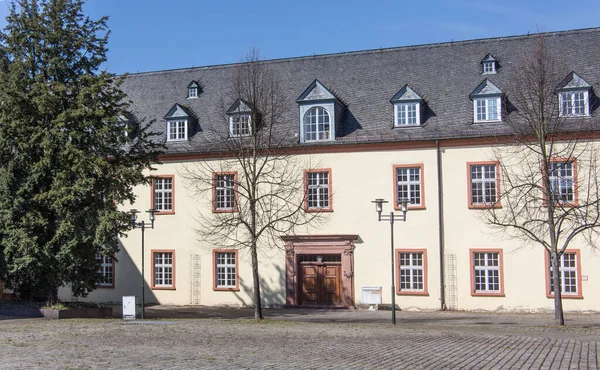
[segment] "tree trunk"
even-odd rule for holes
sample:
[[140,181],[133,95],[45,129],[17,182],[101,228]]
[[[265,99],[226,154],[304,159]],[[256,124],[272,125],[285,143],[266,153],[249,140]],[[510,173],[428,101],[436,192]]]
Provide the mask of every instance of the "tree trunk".
[[263,318],[261,302],[260,282],[259,277],[259,269],[258,262],[256,241],[254,241],[251,247],[252,266],[253,278],[254,289],[253,290],[253,298],[255,306],[254,314],[255,320],[262,320]]
[[560,263],[560,258],[556,249],[553,249],[551,258],[553,271],[552,275],[554,290],[554,302],[555,320],[558,325],[564,325],[564,317],[562,304],[562,300],[560,280],[560,272],[559,267]]

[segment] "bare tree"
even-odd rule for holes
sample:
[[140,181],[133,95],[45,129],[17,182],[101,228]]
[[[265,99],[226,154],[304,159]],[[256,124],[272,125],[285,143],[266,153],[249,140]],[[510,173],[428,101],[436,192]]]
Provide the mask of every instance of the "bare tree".
[[571,261],[560,263],[565,251],[574,240],[585,241],[592,247],[600,226],[598,145],[589,135],[588,118],[579,117],[591,109],[589,101],[574,101],[573,91],[563,91],[565,83],[575,84],[583,88],[585,84],[577,75],[567,69],[552,50],[547,47],[547,40],[541,35],[536,35],[529,53],[522,58],[512,78],[508,106],[512,109],[507,118],[514,140],[506,145],[496,147],[494,151],[500,164],[501,184],[498,199],[502,206],[492,208],[484,215],[487,222],[510,236],[521,240],[524,245],[538,245],[548,252],[552,274],[548,294],[554,294],[555,319],[558,324],[564,325],[564,318],[561,293],[582,288],[562,283],[573,278],[565,268]]
[[251,49],[243,62],[235,67],[231,83],[230,93],[223,97],[223,128],[228,124],[229,130],[215,130],[214,134],[219,138],[219,144],[223,147],[218,159],[208,159],[186,165],[183,176],[191,183],[196,194],[208,196],[212,199],[213,213],[200,210],[198,218],[198,235],[201,242],[211,246],[249,251],[251,257],[255,319],[262,319],[261,292],[259,269],[259,252],[281,247],[281,236],[294,233],[297,228],[315,223],[322,214],[304,211],[305,195],[303,170],[312,168],[310,156],[292,155],[290,145],[295,136],[292,126],[283,122],[284,98],[276,76],[268,63],[260,62],[258,49]]

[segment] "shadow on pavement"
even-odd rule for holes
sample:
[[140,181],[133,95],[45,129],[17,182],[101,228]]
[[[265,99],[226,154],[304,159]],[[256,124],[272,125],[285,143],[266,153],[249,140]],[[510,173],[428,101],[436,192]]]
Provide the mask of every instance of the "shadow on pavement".
[[[485,326],[493,325],[530,327],[535,326],[554,326],[553,314],[547,313],[507,313],[485,312],[443,311],[397,311],[397,320],[398,324],[421,326],[440,325],[449,325]],[[356,324],[367,323],[388,324],[391,320],[391,311],[378,311],[335,309],[301,308],[264,308],[263,312],[265,319],[288,321],[318,323],[352,323]],[[251,320],[255,317],[253,307],[218,307],[196,306],[175,306],[157,305],[146,307],[146,318],[155,320],[160,319],[209,319],[232,320]],[[600,328],[600,314],[574,314],[567,314],[566,321],[568,326],[584,328]],[[113,317],[122,317],[119,307],[113,309]]]

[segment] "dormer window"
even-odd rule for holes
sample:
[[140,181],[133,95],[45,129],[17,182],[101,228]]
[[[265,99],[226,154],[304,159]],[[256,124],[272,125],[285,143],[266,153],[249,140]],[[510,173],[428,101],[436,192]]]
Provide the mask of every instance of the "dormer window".
[[470,95],[471,100],[473,101],[474,111],[474,123],[489,122],[497,122],[502,120],[502,97],[504,93],[495,85],[486,78]]
[[588,100],[588,91],[569,91],[560,93],[560,98],[561,116],[584,116],[589,115],[587,102]]
[[572,71],[561,83],[558,88],[559,100],[559,113],[561,117],[568,117],[589,116],[589,98],[591,87],[592,86]]
[[241,114],[234,114],[230,116],[230,134],[232,137],[251,136],[251,115],[246,113]]
[[491,54],[487,54],[485,58],[482,60],[483,74],[495,74],[496,72],[496,65],[497,61],[496,60]]
[[252,135],[253,131],[252,116],[252,110],[247,103],[240,99],[237,99],[234,103],[229,109],[227,113],[229,117],[229,133],[230,137],[239,137],[248,136]]
[[187,140],[187,120],[168,120],[167,123],[167,128],[168,134],[167,141]]
[[324,140],[330,140],[331,136],[330,115],[326,108],[322,107],[313,107],[304,116],[304,142]]
[[412,89],[407,85],[406,85],[397,92],[391,100],[391,103],[394,104],[394,127],[402,127],[420,125],[421,123],[421,110],[423,99]]
[[316,79],[301,95],[296,101],[299,105],[300,121],[300,142],[334,141],[337,124],[337,117],[341,116],[340,112],[343,108],[342,104],[328,89]]
[[188,86],[188,98],[197,98],[198,96],[199,85],[198,84],[196,81],[192,81]]
[[167,141],[183,141],[188,139],[189,123],[190,119],[190,115],[185,108],[178,104],[175,104],[169,111],[165,117],[166,123],[166,135]]
[[474,122],[497,121],[501,120],[500,103],[500,97],[494,97],[490,98],[478,98],[474,99],[475,109],[475,113]]

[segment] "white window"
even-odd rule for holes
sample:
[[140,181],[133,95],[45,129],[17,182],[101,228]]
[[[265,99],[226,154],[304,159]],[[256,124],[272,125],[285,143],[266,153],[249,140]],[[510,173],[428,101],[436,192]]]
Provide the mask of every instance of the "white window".
[[410,103],[399,103],[395,104],[395,126],[416,125],[420,125],[420,115],[419,108],[420,104],[416,102]]
[[475,293],[501,293],[501,281],[500,276],[501,272],[500,259],[500,252],[473,252],[472,256],[473,260],[473,288]]
[[308,209],[331,209],[330,198],[330,171],[316,172],[306,172],[306,203]]
[[422,205],[422,181],[421,167],[396,167],[396,201],[398,202],[403,199],[409,199],[409,205],[420,206]]
[[588,98],[588,91],[569,91],[560,93],[560,116],[585,116],[589,115]]
[[489,164],[472,164],[469,166],[470,178],[470,206],[488,206],[493,205],[498,202],[497,175],[497,163],[491,163]]
[[232,114],[230,117],[230,135],[233,137],[249,136],[252,133],[251,128],[251,114]]
[[167,123],[167,141],[187,140],[187,120],[168,120]]
[[483,73],[485,74],[489,74],[496,73],[495,62],[496,61],[487,61],[483,62]]
[[173,275],[174,265],[173,252],[153,252],[153,287],[173,287]]
[[575,187],[574,166],[574,162],[551,162],[550,165],[549,177],[551,188],[551,193],[555,202],[562,203],[571,203],[575,201]]
[[398,252],[399,285],[400,291],[411,292],[422,292],[425,290],[424,275],[424,252]]
[[219,289],[220,288],[233,289],[237,288],[237,270],[236,272],[237,264],[237,252],[215,252],[215,272],[216,270],[215,278],[215,288]]
[[478,98],[474,99],[475,110],[474,113],[474,122],[497,121],[501,121],[501,101],[500,97],[493,97],[491,98]]
[[153,208],[160,212],[169,212],[173,211],[173,177],[162,177],[158,178],[153,178]]
[[304,141],[308,141],[331,140],[331,130],[330,117],[328,111],[322,107],[313,107],[304,115]]
[[[578,263],[578,257],[576,252],[566,252],[560,257],[559,266],[559,273],[560,275],[559,280],[561,288],[561,293],[565,295],[579,295],[579,288],[578,284],[580,271]],[[554,294],[554,282],[552,276],[553,272],[550,254],[548,254],[549,258],[549,280],[550,294]]]
[[215,174],[214,179],[214,206],[216,211],[233,211],[235,208],[235,174]]
[[189,87],[188,90],[188,98],[197,98],[197,87]]
[[98,255],[97,257],[100,261],[100,265],[98,273],[101,277],[101,282],[97,285],[104,287],[114,287],[114,262],[112,257],[108,256],[102,256]]

